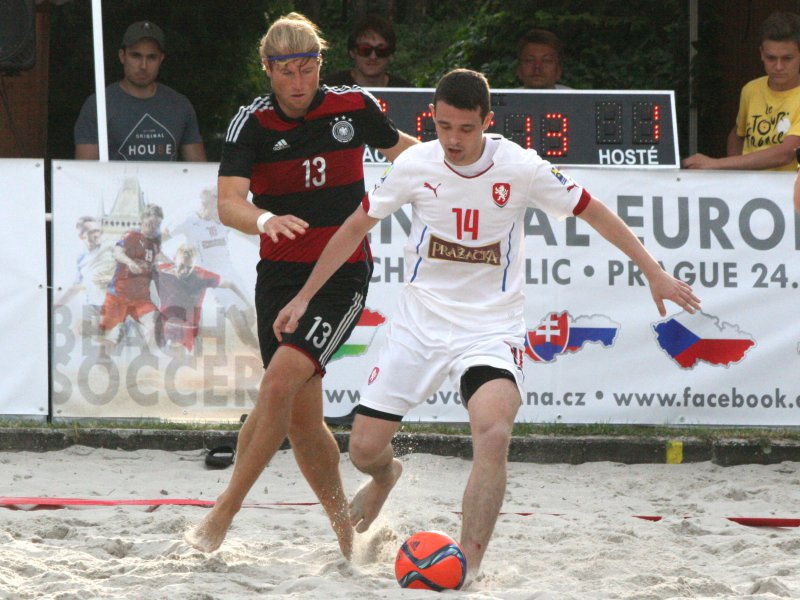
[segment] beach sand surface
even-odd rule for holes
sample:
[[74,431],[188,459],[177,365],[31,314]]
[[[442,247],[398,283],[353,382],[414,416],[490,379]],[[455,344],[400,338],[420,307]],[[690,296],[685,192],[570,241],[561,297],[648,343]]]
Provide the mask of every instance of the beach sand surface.
[[[800,598],[800,528],[748,527],[732,522],[727,517],[800,518],[800,463],[722,467],[710,463],[626,465],[599,461],[577,465],[510,463],[505,503],[479,575],[466,590],[446,592],[443,598],[564,600],[573,599],[757,599]],[[182,540],[184,532],[203,517],[207,508],[192,506],[85,506],[48,510],[0,509],[0,599],[84,600],[89,599],[242,600],[259,598],[380,599],[432,599],[434,592],[400,589],[394,578],[394,557],[403,540],[416,531],[437,529],[459,538],[461,497],[472,463],[460,458],[413,454],[401,457],[406,471],[370,531],[357,536],[353,561],[344,560],[321,507],[299,504],[316,501],[288,451],[280,451],[246,499],[259,507],[242,508],[220,550],[206,555],[191,548]],[[0,452],[0,496],[82,498],[93,500],[163,499],[184,498],[213,501],[227,484],[231,470],[206,470],[203,451],[170,452],[154,450],[124,451],[75,446],[58,452]],[[364,480],[343,453],[341,467],[347,493],[352,496]],[[664,517],[656,523],[635,515]],[[271,503],[298,503],[280,507]]]

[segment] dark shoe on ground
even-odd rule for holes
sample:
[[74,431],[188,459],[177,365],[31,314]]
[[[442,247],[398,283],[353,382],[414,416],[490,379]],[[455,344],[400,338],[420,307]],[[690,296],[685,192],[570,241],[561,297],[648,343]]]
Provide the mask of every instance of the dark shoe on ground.
[[228,445],[223,445],[209,450],[205,458],[205,463],[208,468],[213,469],[223,469],[229,467],[234,461],[235,455],[235,451],[233,447]]

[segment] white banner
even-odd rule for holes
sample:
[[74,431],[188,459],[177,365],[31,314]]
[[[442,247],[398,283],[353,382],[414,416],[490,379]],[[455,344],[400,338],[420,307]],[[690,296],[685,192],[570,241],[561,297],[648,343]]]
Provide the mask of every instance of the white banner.
[[[792,174],[765,172],[698,172],[564,168],[578,181],[622,216],[666,269],[691,284],[703,301],[703,314],[689,316],[668,304],[668,318],[660,318],[643,278],[620,252],[576,218],[557,223],[532,210],[526,221],[528,262],[526,315],[531,349],[525,368],[527,394],[517,420],[528,422],[769,425],[792,426],[800,425],[800,328],[796,314],[800,280],[800,219],[791,208]],[[402,279],[401,247],[408,216],[397,215],[372,232],[372,246],[377,266],[367,305],[388,316]],[[352,361],[346,373],[332,370],[326,381],[327,400],[343,414],[358,397],[359,384],[351,383],[356,375],[363,382],[371,369],[370,361]],[[455,390],[448,385],[408,415],[407,420],[462,422],[467,418]],[[376,182],[384,167],[368,166],[369,181]]]
[[[800,224],[791,207],[792,174],[576,169],[569,173],[621,215],[668,271],[691,283],[703,301],[703,314],[688,317],[669,304],[667,318],[660,318],[643,279],[623,255],[576,218],[558,223],[533,210],[527,216],[527,303],[530,355],[525,367],[526,391],[519,422],[783,425],[800,425],[800,330],[795,316],[800,280]],[[146,332],[130,321],[108,356],[99,361],[99,336],[92,332],[92,301],[83,293],[54,309],[54,416],[128,417],[200,420],[235,419],[252,406],[261,374],[260,358],[211,290],[203,297],[200,329],[194,347],[144,353]],[[64,294],[76,282],[76,260],[87,248],[74,225],[83,214],[102,223],[104,241],[112,243],[139,222],[141,207],[150,202],[163,206],[165,229],[179,231],[178,225],[200,209],[202,191],[216,183],[216,164],[56,163],[54,167],[54,295]],[[366,310],[353,336],[330,365],[324,381],[325,414],[336,415],[350,411],[372,366],[370,351],[381,338],[403,280],[402,250],[410,219],[402,211],[381,223],[370,235],[376,264]],[[258,252],[255,238],[231,232],[218,238],[230,252],[228,279],[236,279],[248,297],[252,296]],[[464,422],[468,416],[449,383],[407,416],[408,420]],[[164,253],[171,257],[187,239],[182,233],[164,241]],[[385,166],[366,164],[368,186],[377,181]]]
[[6,286],[0,300],[0,363],[2,370],[0,381],[0,415],[13,415],[46,417],[48,413],[48,369],[47,286],[46,268],[44,162],[40,159],[0,159],[0,186],[4,218],[0,220],[0,254]]

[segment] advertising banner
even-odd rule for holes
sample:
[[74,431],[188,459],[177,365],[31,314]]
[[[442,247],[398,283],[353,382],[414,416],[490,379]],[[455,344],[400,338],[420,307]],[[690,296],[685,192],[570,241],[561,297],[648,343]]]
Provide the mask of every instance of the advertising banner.
[[[668,303],[666,317],[660,317],[643,277],[626,257],[579,219],[554,222],[538,210],[529,210],[525,223],[527,255],[526,278],[527,359],[525,365],[526,392],[518,418],[519,422],[800,425],[800,328],[794,315],[800,281],[800,226],[791,206],[791,173],[700,172],[563,168],[628,223],[666,270],[691,284],[703,302],[703,313],[690,316]],[[252,299],[259,240],[225,228],[203,206],[215,189],[217,164],[106,164],[64,161],[53,166],[54,288],[53,404],[55,417],[158,418],[172,420],[234,420],[253,406],[262,369],[254,338]],[[372,368],[372,355],[382,338],[404,280],[403,247],[410,222],[410,213],[401,211],[377,225],[370,236],[376,266],[365,310],[353,335],[329,365],[323,390],[326,415],[345,414],[354,406]],[[130,233],[143,225],[147,204],[157,204],[163,212],[161,252],[144,302],[130,303],[115,277],[121,248],[148,241]],[[464,422],[468,416],[454,387],[449,382],[408,415],[406,420]],[[171,300],[181,289],[178,265],[191,263],[193,292],[185,290],[182,303]],[[368,187],[376,184],[386,165],[365,164]],[[123,318],[103,323],[99,316],[105,304]],[[182,305],[184,313],[175,317],[175,305]]]
[[[526,216],[526,317],[528,324],[525,396],[517,419],[521,422],[771,425],[792,426],[800,425],[800,327],[794,311],[800,292],[800,219],[791,206],[793,174],[765,172],[704,172],[562,168],[620,215],[668,272],[691,284],[703,303],[703,313],[690,316],[668,302],[666,318],[659,315],[643,276],[624,255],[578,218],[556,223],[535,209]],[[408,230],[408,215],[398,213],[374,229],[371,237],[376,269],[367,305],[388,318],[404,269],[397,245]],[[327,402],[343,405],[335,414],[346,413],[357,398],[372,365],[354,362],[344,375],[332,370],[326,381]],[[407,420],[462,422],[468,418],[455,389],[448,384],[407,416]],[[367,166],[375,182],[386,167]],[[363,384],[351,385],[356,374]]]
[[0,362],[3,371],[0,380],[0,415],[33,416],[44,418],[48,413],[48,353],[45,198],[44,179],[44,161],[40,159],[0,159],[0,185],[3,191],[0,196],[4,217],[0,222],[0,254],[6,286],[0,298]]

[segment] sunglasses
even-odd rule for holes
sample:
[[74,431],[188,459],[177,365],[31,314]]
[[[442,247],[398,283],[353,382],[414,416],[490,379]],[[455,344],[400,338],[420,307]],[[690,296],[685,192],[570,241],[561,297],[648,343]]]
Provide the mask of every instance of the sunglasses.
[[387,46],[374,46],[367,44],[358,44],[355,48],[357,55],[363,57],[369,57],[374,52],[378,58],[387,58],[393,53],[393,49]]

